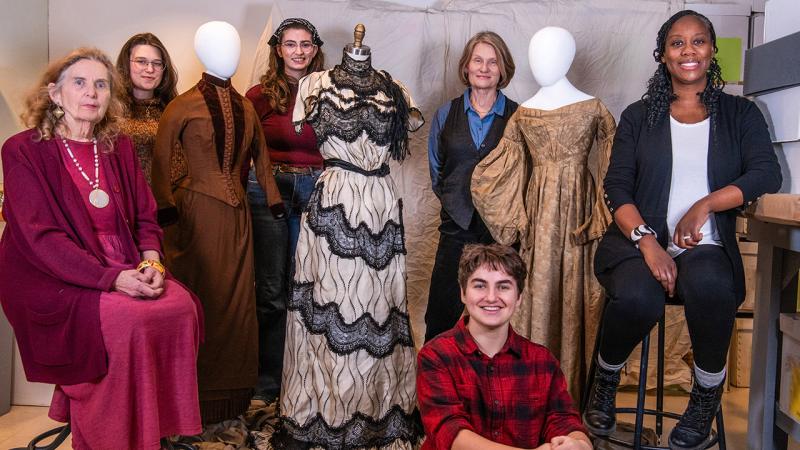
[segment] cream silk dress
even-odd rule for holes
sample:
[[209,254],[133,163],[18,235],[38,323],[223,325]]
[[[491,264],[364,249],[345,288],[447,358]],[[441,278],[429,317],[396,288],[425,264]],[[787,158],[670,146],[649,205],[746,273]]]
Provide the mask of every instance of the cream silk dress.
[[[297,128],[313,125],[326,166],[319,178],[301,220],[288,312],[281,398],[281,424],[273,439],[274,447],[377,448],[415,448],[423,434],[416,407],[415,352],[406,301],[406,253],[401,202],[387,165],[391,156],[393,123],[405,130],[417,130],[424,121],[405,88],[384,73],[372,69],[369,60],[360,63],[345,56],[342,63],[331,70],[311,74],[301,80],[293,117]],[[397,103],[407,106],[405,123],[398,122]]]

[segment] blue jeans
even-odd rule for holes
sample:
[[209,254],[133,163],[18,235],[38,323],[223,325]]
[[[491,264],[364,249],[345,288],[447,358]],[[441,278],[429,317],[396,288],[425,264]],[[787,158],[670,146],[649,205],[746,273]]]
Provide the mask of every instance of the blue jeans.
[[280,219],[274,218],[266,204],[266,196],[256,179],[254,170],[251,168],[248,179],[247,193],[252,215],[255,259],[256,305],[259,333],[259,377],[255,396],[271,399],[279,396],[284,349],[288,287],[291,277],[293,261],[300,229],[300,221],[321,170],[316,170],[308,174],[287,173],[276,171],[274,176],[288,215]]

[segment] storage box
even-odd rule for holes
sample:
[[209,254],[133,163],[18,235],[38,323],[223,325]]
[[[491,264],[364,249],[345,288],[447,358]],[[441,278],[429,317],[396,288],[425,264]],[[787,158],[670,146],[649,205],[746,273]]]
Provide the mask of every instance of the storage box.
[[736,221],[736,234],[739,235],[747,235],[748,231],[748,227],[747,218],[742,216],[737,216]]
[[738,310],[743,311],[754,311],[755,292],[757,277],[757,260],[758,242],[740,241],[738,243],[743,262],[745,281],[746,293],[745,300]]
[[[800,193],[786,194],[781,193],[777,194],[765,194],[753,205],[749,206],[746,213],[762,221],[794,225],[800,225]],[[791,182],[796,184],[797,192],[800,192],[800,173]],[[795,156],[797,159],[797,167],[800,167],[800,142],[798,142],[798,148]],[[789,167],[795,167],[790,164]]]
[[736,318],[734,333],[729,354],[730,359],[729,368],[729,378],[732,385],[738,387],[749,387],[750,383],[752,348],[753,319],[749,318]]
[[783,336],[782,343],[781,368],[781,376],[779,402],[779,409],[800,424],[800,314],[795,313],[789,314],[780,314],[780,330]]

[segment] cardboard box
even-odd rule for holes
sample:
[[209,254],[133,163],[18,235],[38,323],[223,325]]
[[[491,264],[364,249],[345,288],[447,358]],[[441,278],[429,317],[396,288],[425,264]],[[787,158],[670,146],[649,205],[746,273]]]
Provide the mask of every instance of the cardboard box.
[[757,277],[757,264],[758,242],[740,241],[738,243],[743,262],[744,270],[746,293],[745,300],[738,310],[743,311],[754,311],[755,292]]
[[739,235],[743,235],[741,236],[747,235],[748,231],[748,229],[747,218],[743,216],[737,216],[736,219],[736,234]]
[[[748,207],[745,214],[752,216],[762,221],[794,225],[800,225],[800,194],[781,194],[766,194],[759,198],[758,201]],[[798,185],[797,190],[800,191],[800,175],[797,179]],[[800,148],[798,148],[797,157],[800,164]]]
[[734,333],[729,354],[730,359],[729,366],[729,378],[732,385],[738,387],[749,387],[750,383],[750,378],[752,355],[752,344],[753,322],[753,318],[736,318]]
[[779,397],[779,406],[782,411],[800,424],[800,314],[795,313],[791,314],[780,314],[780,330],[783,336],[782,343],[780,392]]

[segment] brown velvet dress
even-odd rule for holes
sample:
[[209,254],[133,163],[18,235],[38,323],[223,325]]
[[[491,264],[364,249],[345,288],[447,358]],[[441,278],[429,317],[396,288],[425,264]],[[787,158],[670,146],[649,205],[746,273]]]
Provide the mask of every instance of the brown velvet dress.
[[236,92],[229,83],[204,73],[201,82],[168,104],[160,122],[154,150],[152,185],[159,209],[159,221],[165,228],[165,263],[175,277],[195,292],[203,304],[205,315],[205,342],[201,345],[198,360],[198,379],[202,420],[205,424],[234,418],[246,410],[257,378],[257,338],[251,218],[243,182],[252,154],[259,182],[267,195],[270,206],[281,202],[272,173],[272,169],[260,124],[251,103]]
[[[560,361],[571,395],[578,402],[592,352],[602,306],[602,288],[594,277],[592,263],[597,242],[612,219],[603,202],[602,182],[607,167],[616,126],[613,117],[599,99],[590,99],[549,111],[520,107],[509,120],[500,144],[476,166],[472,179],[472,196],[476,208],[497,242],[507,245],[520,241],[521,254],[529,273],[523,293],[523,300],[511,322],[515,330],[535,342],[546,346]],[[589,167],[589,154],[595,144],[598,149],[594,177]]]
[[144,100],[134,99],[131,105],[129,105],[130,110],[128,115],[122,123],[121,128],[121,132],[131,137],[143,172],[148,185],[152,184],[151,176],[152,168],[153,149],[159,121],[163,113],[164,109],[159,98],[153,98]]

